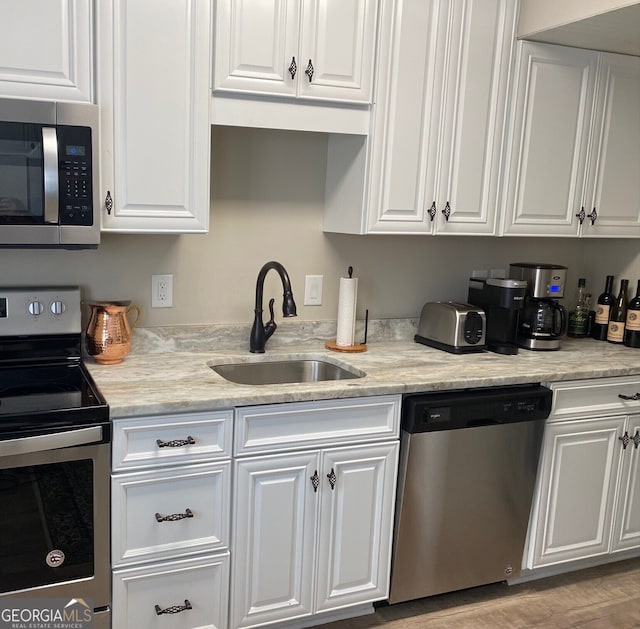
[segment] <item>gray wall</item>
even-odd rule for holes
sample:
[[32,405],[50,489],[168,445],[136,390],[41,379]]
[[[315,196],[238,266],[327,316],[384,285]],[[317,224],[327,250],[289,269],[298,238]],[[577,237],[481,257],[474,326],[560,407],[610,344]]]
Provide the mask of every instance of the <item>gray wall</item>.
[[[547,261],[569,266],[569,303],[579,276],[587,277],[589,289],[597,295],[607,273],[628,277],[633,287],[640,276],[640,248],[637,240],[580,240],[576,239],[401,236],[348,236],[322,233],[327,137],[322,134],[234,128],[213,128],[212,177],[210,234],[202,235],[161,236],[104,234],[98,251],[0,251],[1,284],[13,285],[69,283],[82,285],[84,299],[131,299],[142,307],[142,326],[207,323],[252,323],[256,276],[263,263],[274,258],[282,262],[290,273],[301,320],[335,320],[339,279],[351,264],[359,278],[358,317],[368,308],[372,318],[417,317],[424,301],[442,299],[465,300],[467,279],[473,269],[505,269],[512,261]],[[152,273],[174,274],[174,308],[150,309],[150,286]],[[305,274],[324,274],[323,306],[303,307]],[[265,296],[280,299],[281,288],[274,273],[269,274]]]

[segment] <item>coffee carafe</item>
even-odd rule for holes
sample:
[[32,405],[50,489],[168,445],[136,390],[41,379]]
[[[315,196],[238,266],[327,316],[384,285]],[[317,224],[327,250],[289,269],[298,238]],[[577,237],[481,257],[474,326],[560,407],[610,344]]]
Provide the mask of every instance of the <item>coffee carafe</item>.
[[564,296],[564,291],[567,267],[551,264],[523,263],[512,263],[510,267],[510,278],[527,281],[527,289],[516,338],[516,343],[522,348],[534,350],[556,350],[560,348],[560,339],[566,334],[567,320],[566,309],[557,301]]

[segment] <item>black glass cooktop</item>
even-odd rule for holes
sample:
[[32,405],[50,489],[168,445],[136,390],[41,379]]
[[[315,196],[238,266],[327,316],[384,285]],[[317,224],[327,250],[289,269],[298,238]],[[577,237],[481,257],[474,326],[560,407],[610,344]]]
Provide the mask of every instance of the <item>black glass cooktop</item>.
[[90,425],[108,420],[108,407],[81,362],[62,362],[61,363],[0,366],[0,439],[10,438],[18,432],[22,434],[45,428],[50,431],[76,425]]

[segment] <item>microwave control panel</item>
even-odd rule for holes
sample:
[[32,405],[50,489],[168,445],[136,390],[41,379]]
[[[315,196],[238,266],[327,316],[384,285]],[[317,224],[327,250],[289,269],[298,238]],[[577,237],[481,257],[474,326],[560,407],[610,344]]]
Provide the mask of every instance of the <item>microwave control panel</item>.
[[92,185],[91,132],[90,127],[66,126],[58,126],[59,198],[60,225],[93,225]]

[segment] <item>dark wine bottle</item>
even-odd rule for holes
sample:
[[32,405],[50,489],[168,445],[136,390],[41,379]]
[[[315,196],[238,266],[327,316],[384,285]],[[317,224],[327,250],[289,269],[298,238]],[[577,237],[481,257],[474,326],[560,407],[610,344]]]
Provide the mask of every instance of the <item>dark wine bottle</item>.
[[592,337],[598,340],[606,340],[607,336],[608,325],[610,308],[613,303],[614,299],[612,292],[613,281],[614,277],[611,275],[607,275],[604,292],[598,298],[596,307],[595,318],[591,329]]
[[607,336],[607,341],[613,343],[619,344],[623,343],[628,300],[627,292],[628,286],[628,280],[622,279],[620,285],[620,290],[618,296],[614,302],[610,309]]
[[625,324],[624,345],[635,348],[640,348],[640,280],[638,280],[636,295],[628,304],[627,315]]

